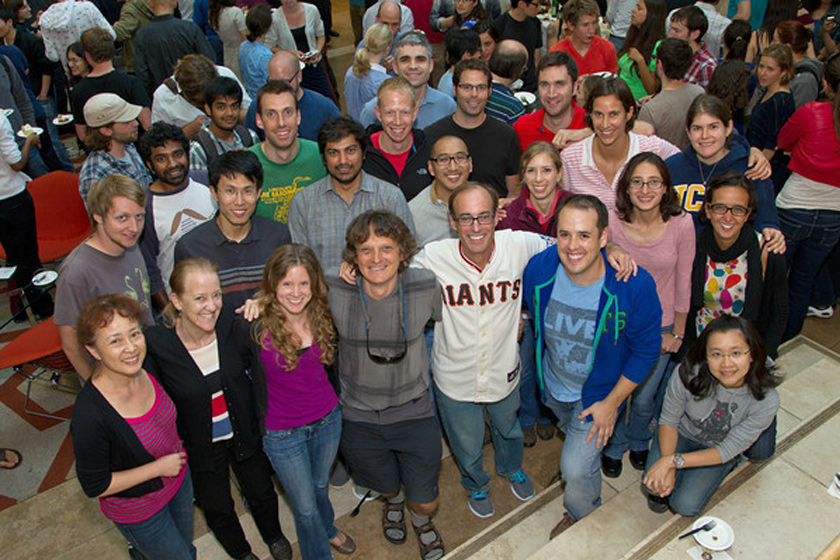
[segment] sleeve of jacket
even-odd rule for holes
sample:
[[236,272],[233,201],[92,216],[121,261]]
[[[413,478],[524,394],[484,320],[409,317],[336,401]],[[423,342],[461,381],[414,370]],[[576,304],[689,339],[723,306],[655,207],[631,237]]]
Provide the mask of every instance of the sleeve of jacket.
[[662,312],[654,280],[647,271],[640,269],[636,279],[637,285],[632,295],[632,305],[624,319],[627,323],[625,328],[628,341],[629,353],[622,369],[622,375],[634,383],[641,383],[653,366],[660,355],[661,347],[661,322]]
[[84,492],[88,497],[97,497],[107,490],[112,480],[112,474],[110,466],[110,451],[112,443],[108,438],[99,409],[90,398],[78,398],[77,403],[88,409],[78,413],[74,412],[71,428],[76,466],[77,477]]
[[123,5],[120,15],[120,19],[112,25],[116,36],[116,41],[123,42],[131,40],[140,27],[140,19],[138,11],[132,2],[129,1]]
[[806,105],[797,110],[781,128],[777,137],[777,144],[778,148],[787,152],[791,151],[803,133],[809,130],[814,116],[813,111],[813,107],[809,104]]

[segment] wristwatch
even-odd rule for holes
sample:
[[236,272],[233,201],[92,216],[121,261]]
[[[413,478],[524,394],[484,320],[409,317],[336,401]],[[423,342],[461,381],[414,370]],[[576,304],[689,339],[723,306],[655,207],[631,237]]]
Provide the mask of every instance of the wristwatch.
[[681,469],[684,467],[685,461],[684,457],[679,453],[674,453],[673,460],[674,465],[677,470]]

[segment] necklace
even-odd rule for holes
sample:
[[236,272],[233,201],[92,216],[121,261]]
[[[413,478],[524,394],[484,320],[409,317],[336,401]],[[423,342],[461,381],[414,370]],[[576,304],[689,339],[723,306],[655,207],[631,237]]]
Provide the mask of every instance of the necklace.
[[724,155],[714,164],[708,176],[708,181],[707,178],[703,172],[702,166],[703,164],[699,157],[697,158],[698,164],[698,170],[700,174],[701,178],[701,182],[705,190],[708,184],[709,180],[713,179],[715,170],[718,164],[724,159],[725,155]]

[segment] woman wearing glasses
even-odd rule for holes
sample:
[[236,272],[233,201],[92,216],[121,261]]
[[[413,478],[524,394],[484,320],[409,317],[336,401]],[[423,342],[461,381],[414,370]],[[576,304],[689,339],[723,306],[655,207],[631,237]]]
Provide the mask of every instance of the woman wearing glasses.
[[760,335],[752,324],[742,318],[725,315],[711,322],[690,349],[685,359],[669,382],[656,438],[653,444],[643,481],[648,490],[648,506],[654,512],[665,512],[669,508],[684,516],[698,516],[724,479],[738,464],[741,453],[750,460],[766,460],[774,453],[774,432],[770,432],[780,402],[775,379],[765,365],[766,349]]
[[263,447],[291,503],[302,557],[306,560],[328,560],[332,558],[330,547],[343,554],[355,552],[355,541],[335,527],[333,509],[328,496],[329,471],[336,455],[341,435],[341,416],[336,395],[325,368],[335,359],[334,332],[327,304],[327,287],[321,267],[311,249],[298,243],[280,246],[271,256],[264,269],[261,288],[256,297],[263,314],[254,326],[249,346],[257,413],[263,434]]
[[382,210],[370,210],[359,215],[348,226],[343,259],[355,269],[356,279],[352,285],[337,277],[329,279],[329,302],[339,337],[339,371],[342,422],[341,452],[353,473],[355,482],[382,494],[385,499],[382,520],[383,537],[395,544],[404,543],[407,536],[407,515],[418,538],[422,559],[431,560],[443,557],[444,547],[440,534],[429,518],[438,505],[438,475],[441,453],[441,432],[435,417],[429,389],[429,366],[424,333],[427,322],[441,319],[441,294],[432,272],[407,267],[418,248],[408,228],[394,213]]
[[682,152],[669,157],[666,161],[675,188],[681,200],[683,208],[695,217],[695,223],[699,226],[698,216],[701,211],[705,191],[711,180],[726,171],[733,171],[747,175],[754,183],[757,194],[757,205],[754,212],[756,230],[762,233],[771,251],[784,252],[784,237],[779,229],[772,182],[765,178],[756,178],[749,165],[751,154],[760,159],[769,170],[769,165],[765,157],[755,149],[751,149],[748,142],[741,136],[733,133],[733,124],[730,108],[722,101],[713,95],[701,94],[693,101],[687,113],[686,124],[690,144],[684,148]]
[[642,383],[635,389],[629,406],[623,409],[616,423],[615,430],[602,455],[602,469],[605,476],[614,478],[620,475],[622,468],[622,456],[629,447],[629,460],[635,469],[643,470],[647,460],[649,444],[653,434],[649,428],[651,421],[657,413],[657,394],[672,354],[680,350],[686,331],[686,322],[690,301],[691,276],[695,247],[695,231],[692,218],[680,208],[678,196],[671,183],[670,175],[664,161],[655,153],[643,152],[630,159],[618,182],[616,197],[616,208],[610,212],[609,240],[626,250],[637,263],[653,276],[662,308],[662,341],[660,358]]
[[788,310],[788,293],[784,256],[769,251],[766,240],[749,226],[755,212],[757,195],[753,184],[741,174],[728,171],[713,179],[707,188],[701,219],[709,224],[698,235],[692,275],[691,306],[686,329],[686,339],[690,344],[711,321],[725,314],[740,316],[755,323],[764,339],[769,357],[775,358],[787,322]]

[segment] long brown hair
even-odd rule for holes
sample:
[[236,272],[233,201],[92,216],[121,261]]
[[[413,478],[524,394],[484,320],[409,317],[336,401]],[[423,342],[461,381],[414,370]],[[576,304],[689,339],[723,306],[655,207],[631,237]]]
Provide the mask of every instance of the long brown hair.
[[277,286],[294,266],[302,266],[309,276],[311,299],[305,310],[314,341],[321,351],[320,363],[327,365],[331,364],[335,357],[335,350],[332,339],[335,333],[329,312],[327,296],[328,288],[322,268],[313,251],[308,247],[294,242],[277,248],[265,264],[261,288],[255,296],[262,310],[261,318],[255,323],[253,331],[255,341],[267,350],[265,338],[270,336],[271,346],[280,354],[276,357],[278,365],[281,354],[286,364],[285,369],[289,371],[296,369],[298,358],[297,352],[302,344],[300,338],[286,327],[286,314],[276,297]]

